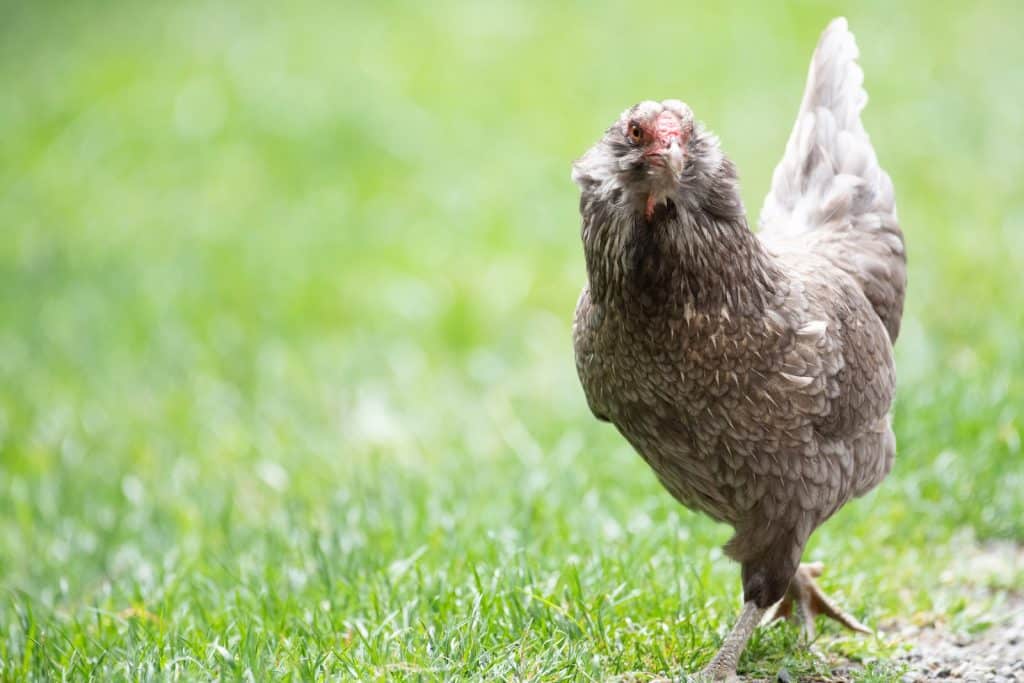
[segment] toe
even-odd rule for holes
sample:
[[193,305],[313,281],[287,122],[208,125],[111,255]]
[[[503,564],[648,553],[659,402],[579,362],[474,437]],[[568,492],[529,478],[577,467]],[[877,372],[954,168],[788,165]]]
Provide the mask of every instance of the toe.
[[820,563],[815,562],[816,566],[802,565],[794,582],[799,581],[798,598],[809,636],[813,637],[814,630],[813,621],[818,614],[822,614],[836,621],[848,629],[867,634],[872,634],[871,630],[854,617],[843,610],[822,591],[812,577],[820,575],[822,568]]

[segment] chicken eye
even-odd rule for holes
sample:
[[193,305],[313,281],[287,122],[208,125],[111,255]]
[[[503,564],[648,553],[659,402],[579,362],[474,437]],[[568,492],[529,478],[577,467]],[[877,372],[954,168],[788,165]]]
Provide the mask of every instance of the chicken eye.
[[628,130],[628,138],[634,143],[638,143],[642,141],[643,137],[643,130],[639,124],[635,121],[629,123]]

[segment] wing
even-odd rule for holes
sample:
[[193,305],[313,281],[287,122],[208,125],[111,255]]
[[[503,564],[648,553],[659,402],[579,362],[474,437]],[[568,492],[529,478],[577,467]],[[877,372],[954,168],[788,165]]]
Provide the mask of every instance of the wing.
[[606,422],[610,421],[601,404],[600,395],[603,385],[600,368],[600,362],[595,356],[593,327],[600,327],[600,311],[595,311],[591,303],[588,286],[584,287],[578,299],[572,331],[577,372],[589,407],[594,416],[599,420]]

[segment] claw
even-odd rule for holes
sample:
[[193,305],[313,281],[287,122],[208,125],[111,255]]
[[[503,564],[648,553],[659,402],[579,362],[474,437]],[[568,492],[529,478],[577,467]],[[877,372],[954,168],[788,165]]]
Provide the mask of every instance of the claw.
[[770,618],[773,621],[784,617],[794,618],[794,604],[800,615],[805,635],[809,641],[815,637],[815,616],[822,614],[836,621],[848,629],[869,635],[874,632],[854,617],[843,610],[821,590],[814,579],[823,573],[823,563],[818,563],[801,564],[796,573],[785,596],[776,607]]

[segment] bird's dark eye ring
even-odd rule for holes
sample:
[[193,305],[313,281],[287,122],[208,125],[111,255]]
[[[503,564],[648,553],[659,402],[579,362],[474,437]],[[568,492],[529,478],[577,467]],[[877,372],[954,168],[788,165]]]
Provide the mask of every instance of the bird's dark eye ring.
[[628,138],[634,143],[639,143],[643,138],[643,128],[636,122],[634,121],[629,123],[628,130]]

